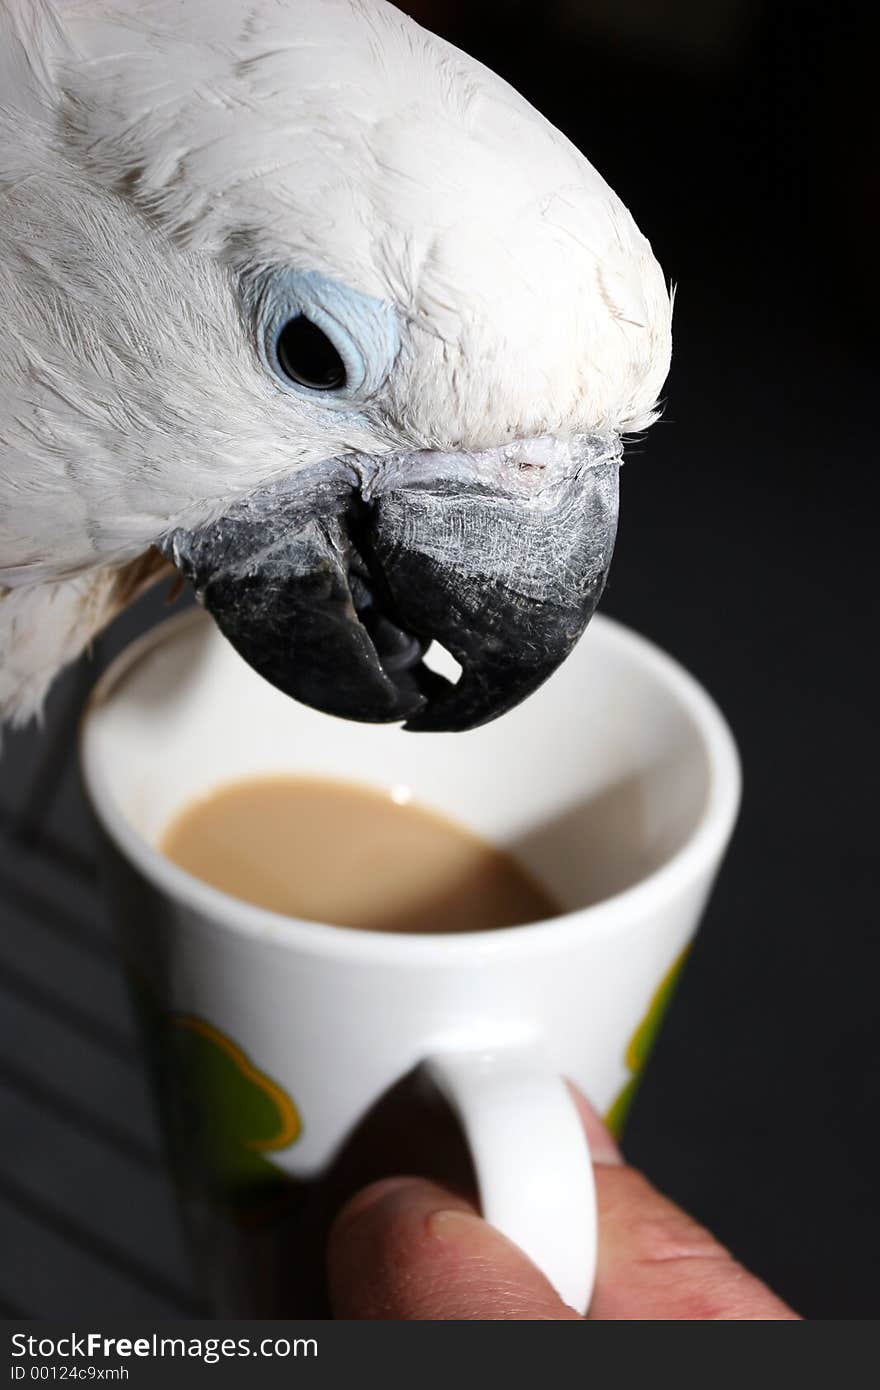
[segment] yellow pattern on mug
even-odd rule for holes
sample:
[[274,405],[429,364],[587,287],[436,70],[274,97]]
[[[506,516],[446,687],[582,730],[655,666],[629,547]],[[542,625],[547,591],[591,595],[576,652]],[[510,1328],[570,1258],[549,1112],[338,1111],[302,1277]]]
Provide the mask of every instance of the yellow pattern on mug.
[[130,971],[133,993],[142,1021],[166,1129],[169,1157],[182,1190],[203,1195],[237,1222],[258,1219],[296,1198],[296,1186],[271,1158],[297,1142],[304,1128],[298,1108],[283,1086],[260,1069],[238,1044],[209,1021],[195,1015],[167,1011],[141,972]]
[[[250,1097],[250,1104],[242,1104],[242,1097],[232,1112],[235,1118],[231,1128],[237,1141],[246,1149],[258,1152],[276,1151],[289,1147],[299,1137],[302,1126],[300,1115],[294,1103],[280,1085],[255,1066],[239,1046],[218,1029],[203,1019],[186,1015],[173,1015],[172,1020],[175,1026],[206,1040],[221,1055],[217,1062],[222,1071],[222,1059],[228,1059],[237,1075],[248,1089],[242,1095]],[[276,1109],[278,1122],[275,1132],[264,1135],[247,1134],[250,1129],[259,1129],[265,1117],[265,1100]],[[208,1090],[217,1093],[217,1088],[209,1086]],[[253,1103],[259,1097],[257,1108]]]
[[653,994],[645,1015],[630,1040],[625,1055],[625,1062],[632,1074],[612,1104],[605,1117],[608,1127],[617,1138],[621,1135],[644,1068],[671,1000],[689,949],[685,948],[673,962]]

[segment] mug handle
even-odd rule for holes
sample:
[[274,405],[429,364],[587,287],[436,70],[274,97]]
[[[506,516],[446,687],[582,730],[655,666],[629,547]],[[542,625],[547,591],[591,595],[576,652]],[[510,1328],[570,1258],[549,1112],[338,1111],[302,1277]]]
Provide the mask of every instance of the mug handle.
[[594,1179],[588,1144],[572,1098],[563,1080],[535,1046],[506,1046],[436,1052],[425,1063],[428,1075],[450,1104],[464,1131],[475,1167],[483,1217],[524,1251],[568,1305],[585,1314],[591,1296],[595,1272],[597,1225]]

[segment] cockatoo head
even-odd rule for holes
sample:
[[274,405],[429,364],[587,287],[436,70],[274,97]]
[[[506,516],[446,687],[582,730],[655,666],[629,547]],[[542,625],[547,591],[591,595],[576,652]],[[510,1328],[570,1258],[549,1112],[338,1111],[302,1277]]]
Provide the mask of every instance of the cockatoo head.
[[[181,6],[171,0],[73,0],[45,16],[45,72],[28,79],[54,108],[50,142],[36,122],[5,162],[29,162],[30,179],[6,180],[12,215],[0,237],[0,298],[14,351],[0,378],[7,399],[0,422],[15,464],[1,485],[19,510],[1,529],[0,583],[27,586],[127,564],[155,544],[184,573],[227,637],[261,674],[298,699],[338,715],[423,729],[466,729],[511,708],[554,670],[583,631],[604,585],[615,537],[621,436],[650,424],[669,365],[671,304],[660,269],[626,208],[581,154],[499,78],[378,0],[234,0]],[[457,685],[432,673],[421,658],[437,639],[462,665]]]

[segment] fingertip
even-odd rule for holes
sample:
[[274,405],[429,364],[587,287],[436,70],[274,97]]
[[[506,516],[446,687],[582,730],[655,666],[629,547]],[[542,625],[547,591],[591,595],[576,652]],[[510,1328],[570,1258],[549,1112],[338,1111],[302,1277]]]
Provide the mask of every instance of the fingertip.
[[337,1318],[400,1320],[501,1320],[577,1318],[577,1314],[563,1304],[547,1281],[520,1249],[480,1218],[470,1205],[442,1187],[417,1178],[397,1178],[373,1184],[348,1202],[333,1225],[328,1245],[328,1279],[332,1307]]
[[327,1249],[328,1284],[335,1316],[346,1318],[396,1318],[408,1316],[399,1309],[399,1288],[401,1272],[405,1267],[421,1271],[430,1264],[429,1217],[443,1210],[473,1211],[465,1202],[432,1182],[412,1176],[400,1176],[377,1181],[357,1193],[339,1211],[329,1233]]

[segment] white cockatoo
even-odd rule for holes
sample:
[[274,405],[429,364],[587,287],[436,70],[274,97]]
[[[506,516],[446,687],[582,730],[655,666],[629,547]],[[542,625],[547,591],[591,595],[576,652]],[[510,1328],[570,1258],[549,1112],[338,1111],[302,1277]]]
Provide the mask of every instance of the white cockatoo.
[[[659,266],[626,207],[581,153],[498,76],[380,0],[0,0],[0,716],[20,720],[37,709],[52,678],[158,568],[177,565],[228,638],[259,673],[295,697],[334,714],[427,729],[466,729],[512,707],[558,666],[587,624],[603,586],[615,537],[621,438],[650,424],[671,358],[671,299]],[[462,664],[457,685],[431,673],[421,658],[436,639]]]

